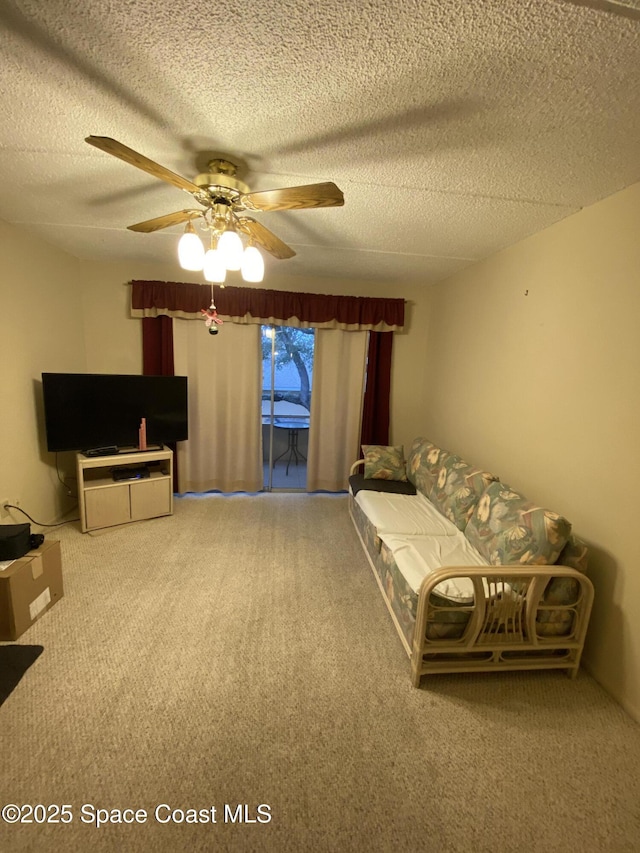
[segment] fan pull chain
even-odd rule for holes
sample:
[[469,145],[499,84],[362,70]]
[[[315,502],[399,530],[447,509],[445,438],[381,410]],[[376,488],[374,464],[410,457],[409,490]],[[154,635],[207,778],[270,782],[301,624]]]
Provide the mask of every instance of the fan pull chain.
[[214,291],[213,284],[210,285],[211,291],[211,302],[208,309],[200,308],[206,326],[210,335],[217,335],[219,331],[218,326],[222,325],[223,321],[218,316],[214,298]]

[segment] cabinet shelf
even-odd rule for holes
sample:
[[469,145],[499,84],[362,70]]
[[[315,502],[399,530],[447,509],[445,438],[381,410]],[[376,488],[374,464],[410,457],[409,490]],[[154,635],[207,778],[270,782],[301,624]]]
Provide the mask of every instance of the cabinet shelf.
[[171,479],[170,474],[164,474],[160,472],[152,471],[148,477],[137,479],[114,480],[110,473],[106,475],[99,469],[95,469],[85,474],[84,483],[84,487],[85,491],[89,490],[116,487],[124,485],[129,485],[139,482],[147,482],[150,480]]
[[[83,532],[127,523],[138,520],[172,514],[173,510],[173,452],[166,447],[157,450],[132,452],[100,457],[90,457],[77,453],[77,472],[81,527]],[[152,466],[148,478],[113,480],[113,469],[143,465]]]

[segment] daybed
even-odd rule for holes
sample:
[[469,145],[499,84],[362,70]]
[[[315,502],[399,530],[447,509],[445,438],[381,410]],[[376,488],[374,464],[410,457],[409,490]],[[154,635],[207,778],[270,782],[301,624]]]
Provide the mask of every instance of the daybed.
[[411,660],[412,685],[419,687],[421,676],[433,673],[506,670],[565,669],[573,678],[578,670],[593,599],[593,587],[586,575],[587,547],[574,535],[568,520],[531,502],[497,478],[421,437],[414,441],[405,463],[402,448],[362,447],[366,456],[351,467],[349,505],[351,517],[401,640]]

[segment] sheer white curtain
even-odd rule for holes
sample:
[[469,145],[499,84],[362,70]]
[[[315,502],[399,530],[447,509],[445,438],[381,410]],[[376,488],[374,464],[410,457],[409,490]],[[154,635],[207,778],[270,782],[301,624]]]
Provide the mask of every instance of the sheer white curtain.
[[262,374],[260,326],[225,323],[217,336],[210,335],[201,321],[173,319],[175,374],[189,376],[189,440],[178,444],[178,492],[219,490],[224,492],[257,491],[263,489],[261,409]]
[[317,329],[315,343],[307,474],[307,491],[323,490],[334,491],[345,490],[348,486],[349,467],[358,457],[368,332]]

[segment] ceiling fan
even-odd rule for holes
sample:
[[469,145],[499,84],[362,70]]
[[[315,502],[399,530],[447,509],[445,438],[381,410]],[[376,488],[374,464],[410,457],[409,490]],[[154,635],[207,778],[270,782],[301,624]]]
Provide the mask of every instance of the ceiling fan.
[[229,160],[218,158],[211,160],[208,165],[209,171],[198,175],[191,182],[112,138],[99,136],[88,136],[85,142],[187,192],[201,205],[203,209],[185,209],[128,226],[129,230],[147,233],[202,217],[206,228],[216,237],[228,230],[239,232],[248,236],[250,243],[254,241],[277,259],[293,258],[295,252],[266,227],[251,217],[244,215],[243,211],[277,211],[342,206],[344,202],[343,192],[333,183],[327,182],[255,192],[250,192],[248,186],[237,177],[237,166]]

